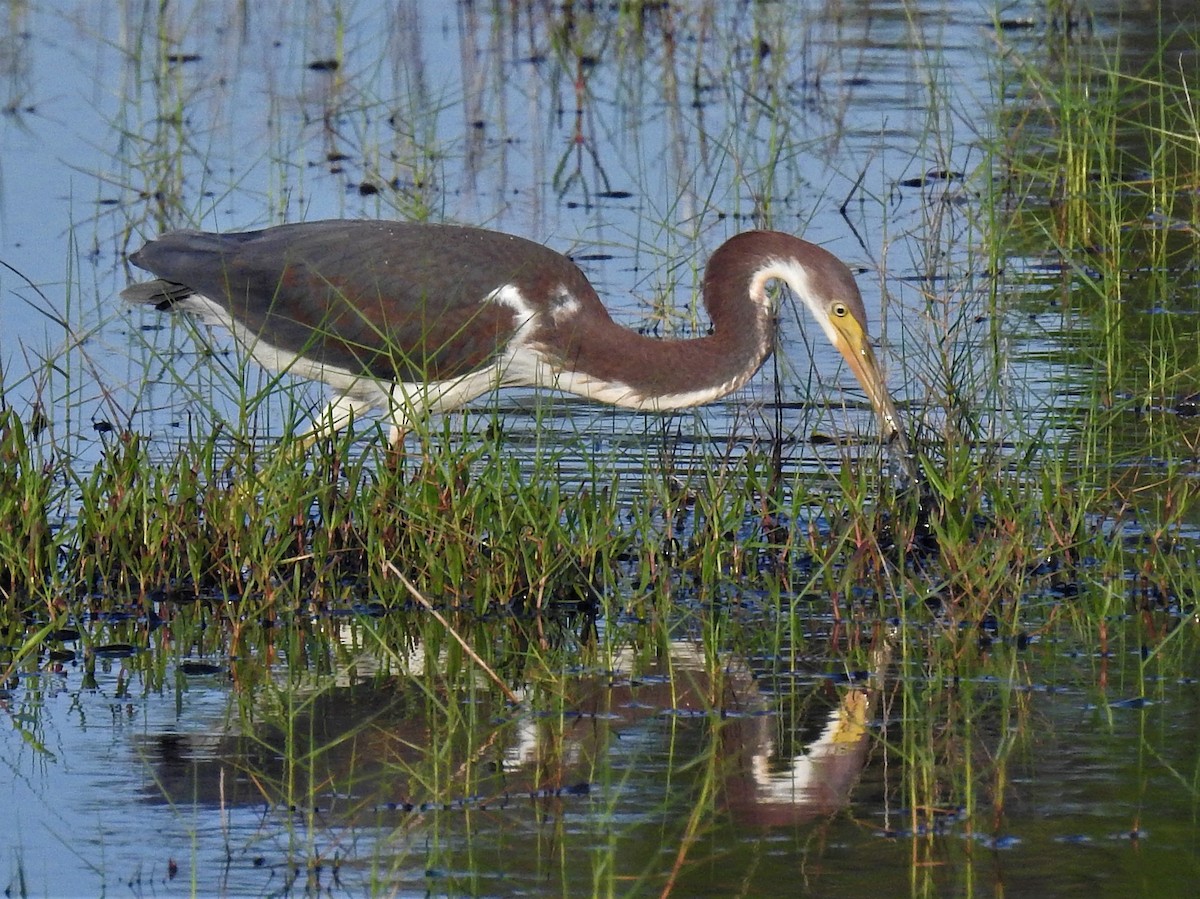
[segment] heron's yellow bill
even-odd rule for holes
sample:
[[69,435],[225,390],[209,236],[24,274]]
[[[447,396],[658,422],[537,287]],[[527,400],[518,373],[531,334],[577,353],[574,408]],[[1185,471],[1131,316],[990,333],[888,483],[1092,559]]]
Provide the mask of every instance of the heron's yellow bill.
[[881,438],[885,443],[894,444],[894,449],[900,453],[905,469],[910,476],[914,476],[909,444],[902,420],[891,395],[867,335],[852,315],[830,321],[837,338],[835,345],[847,362],[866,393],[880,420]]

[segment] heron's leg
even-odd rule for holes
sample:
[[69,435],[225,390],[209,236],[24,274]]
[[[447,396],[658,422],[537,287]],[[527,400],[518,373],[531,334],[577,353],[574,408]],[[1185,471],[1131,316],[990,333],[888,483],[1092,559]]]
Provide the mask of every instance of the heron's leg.
[[394,472],[398,472],[402,469],[405,456],[405,450],[404,445],[405,437],[409,429],[407,421],[404,417],[394,413],[390,427],[385,457],[387,468]]
[[308,430],[297,437],[288,454],[296,457],[303,456],[321,439],[334,436],[340,431],[349,426],[362,406],[349,397],[340,394],[333,397],[319,415],[314,418]]

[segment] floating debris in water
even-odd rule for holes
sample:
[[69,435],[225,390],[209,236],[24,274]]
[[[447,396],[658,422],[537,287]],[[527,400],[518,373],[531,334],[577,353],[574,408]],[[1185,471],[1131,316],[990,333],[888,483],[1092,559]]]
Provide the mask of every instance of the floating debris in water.
[[939,169],[928,170],[923,176],[904,179],[899,182],[900,186],[907,187],[923,187],[932,182],[955,181],[962,180],[964,176],[962,172]]
[[216,674],[222,670],[220,665],[210,662],[191,660],[185,660],[179,664],[178,669],[182,674],[190,676],[200,676]]
[[95,656],[102,658],[124,658],[133,656],[137,650],[133,645],[125,643],[113,643],[97,647],[94,651]]

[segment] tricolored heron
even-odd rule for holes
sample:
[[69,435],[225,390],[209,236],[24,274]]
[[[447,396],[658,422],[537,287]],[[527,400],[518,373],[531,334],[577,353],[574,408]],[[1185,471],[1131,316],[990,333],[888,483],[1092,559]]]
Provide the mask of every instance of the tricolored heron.
[[157,280],[130,286],[121,295],[129,301],[193,313],[206,323],[222,325],[264,367],[324,381],[334,389],[328,408],[305,436],[306,443],[343,427],[366,406],[387,411],[395,445],[416,416],[453,409],[496,387],[521,385],[554,388],[626,408],[659,411],[694,406],[715,400],[744,385],[766,361],[775,340],[775,309],[766,287],[779,280],[803,301],[857,377],[880,418],[883,440],[893,440],[904,457],[909,452],[902,424],[871,347],[863,303],[851,271],[830,252],[791,235],[772,231],[741,232],[719,247],[707,263],[702,296],[713,326],[710,335],[691,339],[659,341],[616,324],[579,268],[566,257],[530,240],[483,229],[436,224],[330,220],[224,234],[185,230],[162,235],[131,256],[133,263],[157,276]]

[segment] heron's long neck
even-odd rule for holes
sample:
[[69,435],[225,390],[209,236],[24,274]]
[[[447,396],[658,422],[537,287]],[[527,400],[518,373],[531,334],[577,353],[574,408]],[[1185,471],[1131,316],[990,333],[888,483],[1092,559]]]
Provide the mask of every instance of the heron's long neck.
[[715,319],[711,335],[693,339],[661,340],[643,336],[614,322],[597,300],[595,306],[586,306],[574,320],[554,327],[541,341],[543,355],[551,360],[555,386],[583,396],[626,407],[645,409],[681,408],[710,402],[742,386],[757,372],[771,351],[773,338],[770,319],[765,313],[751,314],[749,307],[737,321]]

